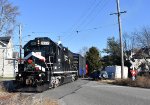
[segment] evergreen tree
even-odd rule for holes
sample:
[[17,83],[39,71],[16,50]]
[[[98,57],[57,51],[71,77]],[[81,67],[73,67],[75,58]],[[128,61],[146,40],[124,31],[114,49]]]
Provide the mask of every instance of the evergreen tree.
[[120,46],[118,40],[117,42],[113,36],[112,38],[108,38],[107,41],[107,48],[103,50],[103,51],[109,55],[105,56],[104,56],[102,60],[103,60],[105,66],[112,65],[121,65],[121,59],[120,54],[121,56],[120,51]]
[[89,49],[90,50],[86,52],[86,61],[88,65],[89,74],[90,74],[95,70],[97,70],[101,67],[100,56],[98,49],[96,47],[92,47]]

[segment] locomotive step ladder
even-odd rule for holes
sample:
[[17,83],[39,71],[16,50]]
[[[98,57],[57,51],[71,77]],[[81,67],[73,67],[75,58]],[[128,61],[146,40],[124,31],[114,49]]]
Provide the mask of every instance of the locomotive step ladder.
[[49,62],[45,62],[46,67],[48,70],[48,77],[47,81],[52,81],[50,79],[50,75],[53,75],[52,71],[53,69],[53,63],[52,62],[54,57],[53,56],[49,56],[48,61]]
[[52,62],[54,58],[53,56],[49,56],[48,61],[46,64],[46,66],[48,69],[49,71],[49,69],[52,70],[53,66],[53,62]]
[[51,82],[52,82],[52,78],[51,78],[53,75],[52,71],[53,69],[53,63],[54,57],[53,56],[49,56],[47,61],[45,63],[46,67],[48,70],[48,76],[47,81],[49,81],[49,88],[53,88],[53,86]]

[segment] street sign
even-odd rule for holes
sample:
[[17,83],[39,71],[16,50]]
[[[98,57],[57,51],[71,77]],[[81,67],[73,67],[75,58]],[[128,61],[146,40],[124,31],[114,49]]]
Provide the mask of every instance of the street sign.
[[135,77],[137,73],[137,71],[135,70],[130,70],[130,71],[132,75],[132,80],[135,81]]
[[130,71],[133,77],[134,76],[136,75],[136,70],[130,70]]

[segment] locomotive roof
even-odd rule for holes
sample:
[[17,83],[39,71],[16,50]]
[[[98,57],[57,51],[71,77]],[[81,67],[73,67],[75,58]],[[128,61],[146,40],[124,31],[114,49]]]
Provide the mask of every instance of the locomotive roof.
[[52,40],[50,38],[46,37],[37,37],[33,40],[41,39],[39,40]]
[[30,44],[30,43],[39,39],[39,40],[44,41],[50,41],[51,43],[58,44],[56,43],[49,38],[47,37],[37,37],[34,39],[29,41],[25,44],[23,48],[24,48]]
[[62,44],[58,44],[58,43],[51,40],[50,38],[46,37],[37,37],[34,39],[29,41],[25,44],[23,48],[27,47],[30,43],[39,39],[40,40],[45,41],[49,41],[54,44],[58,46],[60,49],[64,49],[71,52],[68,48],[63,46]]

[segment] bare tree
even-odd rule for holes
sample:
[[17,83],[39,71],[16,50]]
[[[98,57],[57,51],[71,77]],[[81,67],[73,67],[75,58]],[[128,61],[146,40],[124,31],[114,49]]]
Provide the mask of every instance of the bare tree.
[[141,31],[137,31],[132,34],[135,36],[135,37],[138,44],[138,46],[140,46],[142,48],[146,47],[150,48],[150,28],[148,27],[143,27]]
[[88,47],[84,47],[79,51],[79,55],[80,53],[83,57],[87,54],[85,53],[90,49]]
[[141,31],[137,31],[132,34],[136,37],[135,38],[137,43],[136,43],[138,47],[139,45],[140,49],[138,52],[138,56],[139,54],[141,58],[145,60],[145,64],[147,67],[148,68],[147,71],[150,71],[150,60],[149,62],[150,54],[150,28],[148,27],[143,27]]
[[135,52],[137,50],[138,46],[134,35],[132,34],[124,33],[123,35],[124,49],[124,54],[126,58],[126,61],[128,59],[129,61],[131,54],[132,56],[132,52]]
[[12,6],[14,5],[7,0],[0,0],[0,36],[9,36],[13,34],[11,33],[13,33],[16,21],[16,17],[19,15],[18,8],[17,6]]

